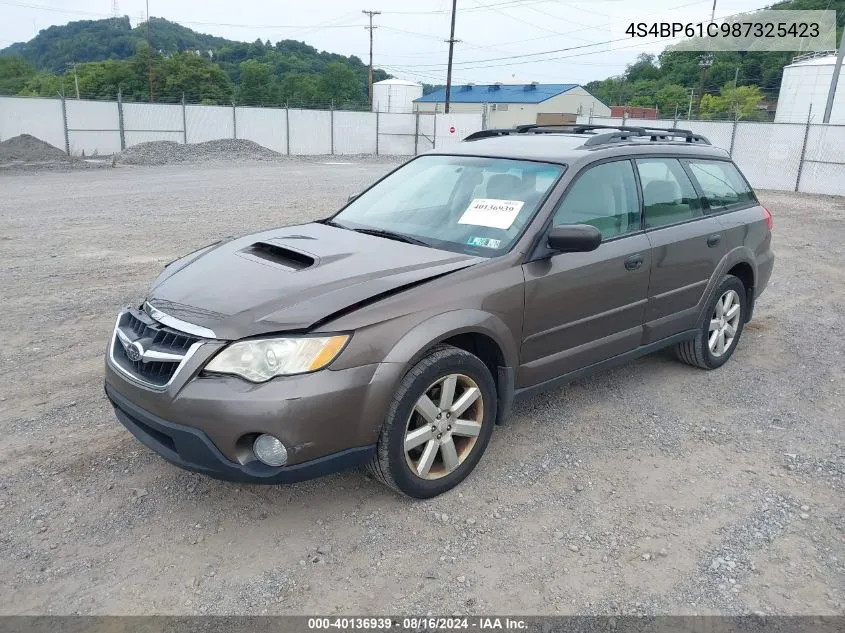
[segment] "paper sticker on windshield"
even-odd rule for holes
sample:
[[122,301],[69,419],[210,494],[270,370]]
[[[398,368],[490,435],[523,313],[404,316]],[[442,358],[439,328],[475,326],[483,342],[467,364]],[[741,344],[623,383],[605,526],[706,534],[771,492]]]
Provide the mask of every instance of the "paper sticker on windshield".
[[509,229],[524,205],[524,201],[492,199],[473,199],[469,206],[459,220],[459,224],[465,224],[502,229]]
[[475,237],[470,237],[467,243],[468,245],[473,246],[487,248],[496,249],[500,248],[501,244],[501,240],[490,238],[474,236]]

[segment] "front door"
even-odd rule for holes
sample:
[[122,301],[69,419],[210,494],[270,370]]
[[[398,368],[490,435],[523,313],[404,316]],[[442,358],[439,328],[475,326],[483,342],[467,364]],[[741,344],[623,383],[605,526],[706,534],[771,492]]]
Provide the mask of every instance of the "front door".
[[634,349],[641,344],[651,265],[649,241],[641,230],[640,206],[632,163],[628,159],[598,164],[580,174],[569,189],[555,212],[553,224],[591,224],[602,232],[602,242],[596,251],[584,253],[562,253],[523,265],[526,282],[524,331],[517,387],[532,386]]

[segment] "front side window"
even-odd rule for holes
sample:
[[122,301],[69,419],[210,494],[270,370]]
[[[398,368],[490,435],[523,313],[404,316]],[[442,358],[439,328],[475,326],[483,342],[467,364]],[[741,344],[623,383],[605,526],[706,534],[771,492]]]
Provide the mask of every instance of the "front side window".
[[690,220],[702,214],[700,200],[689,178],[678,160],[670,158],[648,158],[636,160],[642,188],[645,223],[647,228],[653,228]]
[[410,238],[436,248],[486,256],[499,255],[509,250],[563,172],[563,166],[546,163],[495,158],[433,155],[421,157],[407,164],[355,199],[331,220],[331,224],[352,230],[371,231],[385,231]]
[[630,161],[623,160],[600,164],[581,174],[571,187],[555,213],[553,221],[553,225],[572,224],[586,224],[594,226],[601,232],[603,241],[640,229],[640,216],[635,177]]
[[728,207],[757,202],[753,192],[737,169],[732,163],[725,161],[689,161],[689,169],[697,181],[711,210],[720,210]]

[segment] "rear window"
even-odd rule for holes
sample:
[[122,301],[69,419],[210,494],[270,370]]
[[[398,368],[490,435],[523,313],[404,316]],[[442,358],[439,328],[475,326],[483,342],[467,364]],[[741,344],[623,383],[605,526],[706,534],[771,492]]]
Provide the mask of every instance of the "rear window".
[[712,161],[690,160],[688,164],[691,172],[703,193],[703,197],[707,202],[711,210],[719,210],[735,206],[756,202],[756,198],[753,192],[737,169],[732,163],[724,161]]

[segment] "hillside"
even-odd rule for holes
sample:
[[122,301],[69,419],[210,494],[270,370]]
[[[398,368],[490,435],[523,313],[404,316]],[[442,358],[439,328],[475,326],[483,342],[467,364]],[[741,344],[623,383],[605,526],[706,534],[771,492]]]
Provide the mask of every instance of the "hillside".
[[[16,43],[0,51],[0,94],[24,94],[53,96],[59,91],[74,95],[76,87],[71,66],[75,63],[81,96],[91,98],[114,98],[119,88],[127,99],[172,101],[180,99],[183,92],[189,100],[210,103],[227,103],[234,99],[248,105],[275,105],[287,102],[327,105],[333,101],[350,107],[361,106],[366,100],[367,67],[360,58],[321,51],[303,42],[289,40],[246,43],[201,33],[161,18],[156,18],[132,28],[128,17],[116,19],[78,21],[45,29],[29,42]],[[385,71],[375,69],[374,81],[390,77]]]

